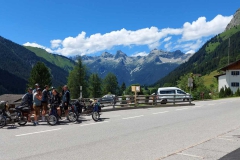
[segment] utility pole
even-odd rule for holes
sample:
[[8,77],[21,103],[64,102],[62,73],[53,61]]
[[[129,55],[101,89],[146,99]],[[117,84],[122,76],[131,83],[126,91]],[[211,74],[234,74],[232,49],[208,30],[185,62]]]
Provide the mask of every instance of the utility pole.
[[230,39],[229,37],[228,49],[228,66],[229,64],[229,56],[230,44]]

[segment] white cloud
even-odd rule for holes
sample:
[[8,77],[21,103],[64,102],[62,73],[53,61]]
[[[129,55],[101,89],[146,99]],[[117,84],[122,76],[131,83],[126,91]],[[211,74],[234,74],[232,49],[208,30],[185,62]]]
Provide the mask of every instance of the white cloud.
[[164,49],[165,47],[167,51],[170,51],[172,49],[171,44],[172,46],[172,42],[168,42],[170,43],[166,43],[164,46]]
[[172,37],[168,37],[166,38],[162,41],[166,42],[170,40],[171,40]]
[[62,41],[58,39],[59,40],[53,40],[49,41],[51,42],[51,48],[54,48],[52,49],[60,47],[60,45]]
[[196,40],[201,38],[215,35],[220,33],[223,32],[226,27],[226,26],[230,21],[232,18],[232,16],[229,16],[225,17],[221,15],[217,15],[214,19],[208,22],[207,22],[205,17],[199,17],[198,20],[194,21],[191,23],[188,22],[184,23],[183,28],[182,41]]
[[[182,28],[169,28],[159,29],[156,27],[145,28],[133,31],[124,29],[109,32],[104,34],[98,33],[86,36],[86,32],[83,31],[75,37],[68,37],[64,39],[56,39],[50,41],[51,45],[51,49],[37,44],[28,42],[24,44],[41,48],[48,50],[52,52],[67,56],[78,55],[92,54],[98,52],[109,50],[117,46],[127,46],[132,48],[145,45],[151,50],[155,48],[159,48],[160,45],[164,45],[165,48],[169,50],[178,49],[188,52],[189,51],[196,51],[204,43],[202,39],[211,36],[221,33],[225,28],[232,18],[232,16],[226,16],[218,15],[210,21],[206,21],[206,17],[200,17],[195,21],[191,23],[188,22],[184,23]],[[181,37],[177,42],[176,37]]]
[[187,54],[194,54],[196,52],[194,50],[190,50],[185,53]]
[[132,55],[130,56],[132,57],[143,56],[147,56],[149,54],[146,52],[138,52],[140,53],[136,53]]
[[55,52],[51,49],[44,46],[40,45],[36,43],[25,42],[27,43],[23,44],[24,46],[28,46],[40,48],[45,50],[50,53],[51,53]]
[[89,54],[101,51],[110,49],[115,46],[129,46],[135,45],[133,46],[147,45],[149,48],[151,50],[160,46],[159,40],[167,36],[168,34],[177,35],[181,34],[182,31],[179,29],[173,29],[169,28],[163,29],[161,31],[156,27],[152,27],[148,28],[141,29],[134,31],[123,29],[104,34],[97,33],[87,37],[85,32],[81,32],[77,37],[68,37],[61,41],[59,40],[54,40],[50,42],[55,42],[53,46],[62,46],[56,50],[54,51],[56,52],[67,56],[77,54],[86,55],[84,54]]

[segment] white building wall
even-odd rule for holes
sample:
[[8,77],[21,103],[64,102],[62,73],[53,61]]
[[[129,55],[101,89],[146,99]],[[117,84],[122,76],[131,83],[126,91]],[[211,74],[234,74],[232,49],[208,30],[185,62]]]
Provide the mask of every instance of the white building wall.
[[230,88],[233,92],[234,93],[237,91],[238,87],[233,87],[231,86],[232,82],[236,82],[240,83],[240,75],[231,75],[231,72],[234,71],[239,71],[240,73],[240,70],[227,70],[226,73],[226,80],[229,87],[230,85]]
[[226,86],[227,88],[228,86],[226,78],[226,75],[221,75],[223,76],[219,76],[218,79],[218,92],[219,90],[219,93],[221,88]]

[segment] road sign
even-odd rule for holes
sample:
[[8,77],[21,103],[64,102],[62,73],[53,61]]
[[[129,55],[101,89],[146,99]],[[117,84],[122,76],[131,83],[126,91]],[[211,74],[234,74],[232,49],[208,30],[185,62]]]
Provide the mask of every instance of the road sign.
[[193,78],[189,77],[191,78],[188,78],[188,87],[192,88],[193,86]]
[[140,92],[140,86],[131,86],[132,90],[132,92]]

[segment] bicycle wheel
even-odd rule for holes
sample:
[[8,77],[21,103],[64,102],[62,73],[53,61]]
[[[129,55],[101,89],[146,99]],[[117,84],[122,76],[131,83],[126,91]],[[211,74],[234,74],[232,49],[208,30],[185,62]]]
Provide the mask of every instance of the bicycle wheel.
[[24,126],[27,122],[27,117],[23,116],[21,116],[19,122],[18,123],[20,126]]
[[74,122],[77,121],[78,117],[76,113],[71,111],[70,113],[69,111],[68,117],[70,122]]
[[3,128],[6,124],[6,118],[1,116],[0,117],[0,128]]
[[99,113],[97,112],[93,112],[92,114],[92,118],[94,121],[98,121],[100,117]]
[[47,123],[53,126],[54,125],[56,125],[58,121],[56,116],[52,115],[49,115],[47,119]]

